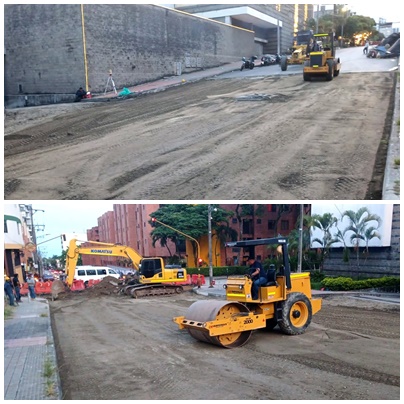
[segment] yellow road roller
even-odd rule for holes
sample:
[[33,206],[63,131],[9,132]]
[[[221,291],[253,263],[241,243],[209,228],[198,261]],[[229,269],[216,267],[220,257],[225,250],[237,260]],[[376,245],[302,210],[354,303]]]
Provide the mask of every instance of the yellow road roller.
[[320,310],[322,301],[320,298],[312,298],[310,280],[310,273],[291,273],[289,263],[287,238],[281,237],[240,241],[225,243],[229,247],[241,247],[249,249],[249,254],[253,255],[255,245],[269,245],[278,244],[282,249],[283,265],[277,270],[267,270],[267,283],[259,287],[259,298],[253,301],[251,293],[252,281],[249,275],[235,276],[229,276],[225,285],[226,293],[226,301],[197,301],[190,306],[184,316],[172,318],[174,322],[178,324],[179,329],[186,329],[192,337],[198,340],[227,348],[240,347],[246,343],[254,330],[266,328],[271,330],[278,325],[283,334],[292,335],[303,334],[311,322],[312,316]]

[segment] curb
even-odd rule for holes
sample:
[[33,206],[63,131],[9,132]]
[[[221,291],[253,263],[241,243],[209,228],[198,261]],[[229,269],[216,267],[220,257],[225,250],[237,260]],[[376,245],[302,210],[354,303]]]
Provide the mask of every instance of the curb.
[[[382,194],[382,200],[400,200],[400,165],[395,165],[395,160],[400,158],[400,136],[399,125],[396,124],[400,118],[400,79],[396,76],[395,96],[394,105],[394,109],[392,121],[392,126],[389,140],[384,176]],[[398,66],[400,65],[398,61]]]

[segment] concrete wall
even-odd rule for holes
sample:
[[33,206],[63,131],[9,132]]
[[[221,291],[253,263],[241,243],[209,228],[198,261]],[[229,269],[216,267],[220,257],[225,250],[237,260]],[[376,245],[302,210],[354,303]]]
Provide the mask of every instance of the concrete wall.
[[83,44],[82,39],[80,5],[26,5],[4,5],[5,56],[5,95],[58,93],[75,92],[84,81]]
[[[218,66],[224,63],[238,60],[241,54],[252,54],[254,49],[254,33],[162,7],[150,5],[84,5],[84,14],[89,90],[94,93],[104,92],[109,72],[111,68],[117,89],[130,86],[175,74],[179,62],[183,73],[190,72],[197,69]],[[73,94],[81,86],[85,87],[85,76],[81,11],[80,5],[5,5],[5,95],[57,93]]]

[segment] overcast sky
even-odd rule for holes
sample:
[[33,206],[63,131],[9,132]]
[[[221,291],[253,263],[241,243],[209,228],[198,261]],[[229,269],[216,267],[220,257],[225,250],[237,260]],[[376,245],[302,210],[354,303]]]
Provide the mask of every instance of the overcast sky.
[[[113,201],[62,201],[40,202],[31,203],[33,208],[38,210],[34,215],[34,225],[39,226],[44,225],[44,230],[37,231],[37,242],[40,243],[47,240],[65,233],[82,233],[86,234],[87,229],[98,225],[97,219],[106,212],[113,210]],[[61,255],[61,243],[59,238],[39,246],[45,256]],[[23,202],[28,204],[30,202]]]
[[402,12],[398,10],[402,8],[398,6],[399,2],[394,2],[390,0],[386,0],[382,1],[353,1],[348,3],[347,5],[350,10],[358,15],[368,16],[374,19],[378,23],[380,18],[384,19],[388,22],[400,22],[400,18],[402,14]]

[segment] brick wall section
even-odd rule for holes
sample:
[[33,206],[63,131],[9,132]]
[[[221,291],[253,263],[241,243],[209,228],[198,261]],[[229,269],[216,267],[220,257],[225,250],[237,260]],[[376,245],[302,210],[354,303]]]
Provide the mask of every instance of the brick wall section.
[[19,93],[19,85],[23,86],[21,91],[26,94],[35,93],[43,94],[54,93],[75,92],[80,85],[84,85],[83,41],[82,41],[80,5],[8,5],[4,5],[5,59],[5,95],[15,95]]
[[[113,76],[117,89],[127,87],[175,74],[175,62],[182,62],[182,73],[194,71],[198,65],[204,68],[218,66],[226,62],[231,62],[239,59],[241,54],[252,54],[254,47],[254,33],[193,16],[174,10],[152,5],[95,5],[89,4],[84,6],[86,49],[90,90],[94,93],[104,92],[108,77],[109,69],[113,70]],[[18,84],[22,85],[23,93],[75,93],[79,86],[85,86],[85,76],[80,5],[5,5],[5,49],[6,53],[5,80],[5,95],[17,95],[19,90]],[[187,61],[191,61],[190,67],[186,68]]]

